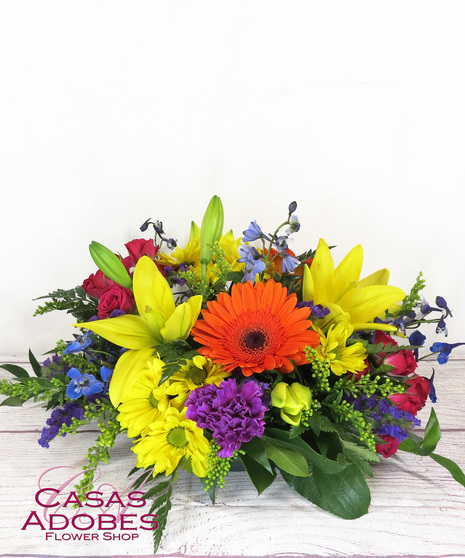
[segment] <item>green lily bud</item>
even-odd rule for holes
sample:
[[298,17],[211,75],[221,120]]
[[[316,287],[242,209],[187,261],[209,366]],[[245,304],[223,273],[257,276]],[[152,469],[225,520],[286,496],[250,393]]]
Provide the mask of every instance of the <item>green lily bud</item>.
[[132,279],[121,261],[112,251],[96,241],[92,241],[89,248],[92,259],[105,276],[125,288],[132,288]]
[[271,393],[271,405],[281,409],[280,414],[282,419],[287,423],[296,426],[300,423],[303,410],[309,410],[312,399],[311,389],[296,382],[290,385],[284,382],[279,382],[274,388]]
[[223,206],[220,198],[216,195],[212,197],[204,215],[201,226],[200,235],[200,262],[202,265],[206,265],[211,261],[212,253],[211,245],[215,242],[219,241],[221,237],[223,229],[224,217]]

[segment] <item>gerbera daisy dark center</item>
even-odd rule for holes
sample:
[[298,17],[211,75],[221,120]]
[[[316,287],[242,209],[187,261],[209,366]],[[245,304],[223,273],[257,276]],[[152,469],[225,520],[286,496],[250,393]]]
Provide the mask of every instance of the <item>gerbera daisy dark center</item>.
[[243,342],[246,347],[251,350],[261,349],[265,344],[267,340],[267,336],[261,331],[255,330],[253,331],[249,331],[244,337]]

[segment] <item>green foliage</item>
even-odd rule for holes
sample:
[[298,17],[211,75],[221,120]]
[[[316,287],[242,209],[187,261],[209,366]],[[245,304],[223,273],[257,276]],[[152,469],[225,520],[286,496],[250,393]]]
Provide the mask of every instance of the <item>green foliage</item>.
[[223,458],[218,456],[218,451],[222,448],[213,440],[210,441],[209,452],[207,455],[207,471],[204,487],[206,491],[210,490],[215,484],[221,488],[225,485],[225,478],[228,474],[233,460],[238,458],[239,454],[243,453],[243,451],[235,450],[231,458]]
[[75,486],[77,495],[81,501],[85,501],[86,497],[86,492],[92,491],[95,471],[99,463],[103,462],[106,463],[110,457],[109,449],[115,445],[116,436],[120,433],[120,425],[116,418],[118,412],[106,398],[102,398],[94,404],[85,406],[84,411],[84,418],[80,420],[74,418],[70,426],[63,425],[58,434],[60,436],[64,434],[76,434],[77,430],[84,425],[89,423],[94,420],[97,420],[100,433],[92,447],[87,451],[87,464],[83,466],[84,473],[80,482]]
[[33,300],[52,299],[43,305],[39,306],[34,313],[34,316],[41,315],[57,310],[65,311],[75,317],[79,321],[86,321],[97,313],[98,301],[87,295],[81,286],[76,287],[68,290],[58,289],[50,294],[39,297]]
[[187,364],[187,361],[197,355],[197,351],[192,349],[190,345],[184,341],[180,340],[176,340],[170,343],[165,343],[157,345],[156,349],[160,359],[165,363],[163,370],[161,379],[159,383],[160,385],[168,379],[179,370],[183,366]]
[[420,271],[416,279],[415,283],[411,289],[410,293],[407,295],[399,309],[394,313],[394,318],[407,314],[413,310],[421,300],[420,292],[425,286],[425,281],[423,278],[423,273]]
[[149,498],[156,497],[150,506],[149,513],[157,516],[158,527],[153,532],[154,555],[156,553],[159,547],[163,533],[167,523],[168,514],[171,508],[171,497],[173,488],[172,485],[177,479],[177,475],[173,475],[168,479],[170,480],[159,483],[152,491],[149,490],[144,497]]

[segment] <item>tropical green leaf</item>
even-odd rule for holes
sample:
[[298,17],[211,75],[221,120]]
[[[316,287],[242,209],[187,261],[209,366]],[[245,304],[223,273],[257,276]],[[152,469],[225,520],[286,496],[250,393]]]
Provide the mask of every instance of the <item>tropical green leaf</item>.
[[257,462],[270,473],[273,474],[274,472],[268,459],[264,448],[260,438],[254,436],[249,442],[241,444],[241,450],[246,452],[246,454]]
[[424,436],[424,440],[422,445],[423,455],[430,455],[435,449],[441,437],[441,432],[437,416],[433,408],[431,408],[430,416],[427,424],[425,430]]
[[327,474],[315,467],[311,476],[303,478],[290,475],[286,471],[281,471],[284,479],[299,494],[322,509],[344,519],[355,519],[367,513],[371,499],[369,488],[362,472],[354,465],[350,465],[337,474]]
[[457,464],[451,460],[434,453],[431,453],[430,457],[449,471],[449,472],[456,481],[465,487],[465,475],[461,468]]
[[42,368],[40,364],[35,357],[30,349],[29,350],[29,361],[36,376],[41,376],[41,368]]
[[271,472],[248,454],[240,454],[240,458],[251,481],[259,495],[272,484],[276,477],[276,472]]
[[4,365],[0,365],[0,368],[2,368],[6,370],[14,376],[18,378],[24,377],[29,379],[29,375],[27,371],[23,368],[19,366],[12,364],[2,364]]
[[22,406],[24,400],[18,397],[9,397],[0,403],[0,406]]
[[262,441],[267,457],[277,465],[282,470],[299,477],[304,477],[309,475],[309,469],[307,461],[299,452],[286,446],[271,438],[266,438],[262,437]]

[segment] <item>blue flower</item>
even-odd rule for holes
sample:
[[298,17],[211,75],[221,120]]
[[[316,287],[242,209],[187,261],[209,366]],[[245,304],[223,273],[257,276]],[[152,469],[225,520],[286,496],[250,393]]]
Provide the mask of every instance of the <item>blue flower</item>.
[[430,387],[429,396],[430,400],[434,403],[438,402],[437,401],[437,397],[435,387],[433,383],[435,372],[434,368],[433,371],[431,378],[429,380]]
[[269,240],[267,236],[263,233],[260,227],[255,220],[250,223],[248,229],[243,231],[243,235],[242,242],[249,242],[261,239]]
[[290,215],[296,211],[297,207],[297,203],[298,202],[294,201],[289,204],[288,209],[289,215]]
[[[63,425],[70,426],[72,423],[73,417],[81,421],[84,417],[84,410],[75,402],[70,403],[65,403],[64,407],[54,409],[49,419],[47,419],[46,423],[48,427],[43,427],[42,434],[38,442],[43,448],[49,448],[49,442],[57,436]],[[66,432],[61,435],[66,437]]]
[[292,273],[296,267],[300,264],[300,261],[295,257],[291,255],[286,252],[281,253],[282,259],[282,271],[285,272]]
[[238,251],[241,256],[237,261],[245,264],[245,273],[242,282],[250,281],[254,282],[256,275],[261,272],[265,269],[265,264],[262,258],[262,256],[257,250],[257,249],[248,245],[243,245],[238,248]]
[[90,337],[91,332],[88,329],[84,334],[76,338],[74,342],[69,343],[65,349],[63,350],[63,354],[67,354],[79,352],[84,350],[91,345],[92,341]]
[[443,364],[447,363],[450,354],[453,349],[458,346],[465,344],[465,343],[458,343],[452,344],[436,342],[429,348],[432,353],[439,353],[437,358],[438,364]]
[[102,382],[98,381],[93,375],[86,374],[82,374],[76,368],[72,368],[68,371],[67,375],[71,380],[67,388],[66,395],[71,399],[77,399],[83,395],[88,396],[102,392],[104,386]]
[[417,347],[413,350],[413,352],[416,360],[418,360],[419,352],[418,346],[419,347],[423,346],[425,341],[426,341],[426,336],[422,334],[419,330],[416,330],[408,337],[410,345]]
[[448,314],[449,315],[452,317],[452,313],[448,307],[446,300],[442,297],[438,296],[436,298],[436,305],[440,308],[446,310],[446,318]]
[[295,232],[298,232],[300,228],[300,223],[298,218],[296,215],[292,215],[289,220],[289,226],[286,230],[286,234],[291,234]]

